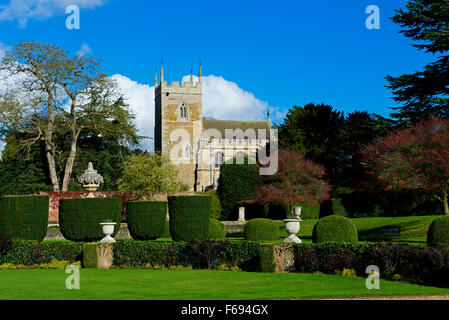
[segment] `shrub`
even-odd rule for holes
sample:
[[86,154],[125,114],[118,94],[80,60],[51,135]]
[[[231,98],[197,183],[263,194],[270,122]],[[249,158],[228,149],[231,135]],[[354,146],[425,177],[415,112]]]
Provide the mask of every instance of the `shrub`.
[[449,246],[449,216],[444,216],[437,218],[433,221],[429,227],[427,235],[427,245],[431,247]]
[[83,259],[82,260],[82,264],[83,268],[97,268],[98,264],[98,258],[97,249],[98,243],[87,243],[83,245],[82,250],[83,254],[82,255]]
[[205,194],[211,196],[211,214],[210,218],[216,219],[220,219],[221,215],[222,209],[219,196],[217,194],[214,190],[210,190],[208,191],[200,194]]
[[0,236],[6,236],[11,239],[15,238],[18,239],[33,240],[42,241],[45,237],[47,232],[49,209],[49,196],[25,196],[21,197],[4,197],[0,198]]
[[214,219],[210,219],[209,232],[209,239],[212,240],[224,240],[226,237],[226,226],[221,221]]
[[245,240],[254,241],[261,241],[278,240],[280,237],[280,230],[277,224],[273,220],[261,218],[256,218],[258,219],[253,219],[247,222],[244,229],[244,236]]
[[204,195],[198,195],[194,196],[168,196],[170,231],[173,241],[187,241],[196,240],[198,241],[207,240],[209,233],[209,223],[211,211],[211,197]]
[[166,225],[167,203],[159,201],[143,201],[141,202],[127,202],[126,207],[127,222],[130,234],[135,240],[154,240],[163,236]]
[[220,171],[220,175],[218,181],[217,193],[221,202],[222,210],[220,220],[226,221],[233,220],[237,220],[238,214],[238,208],[240,205],[242,200],[246,197],[252,194],[255,181],[259,179],[259,168],[257,164],[248,164],[248,158],[245,156],[243,164],[237,164],[237,159],[235,158],[224,163]]
[[[246,271],[261,271],[260,260],[260,243],[247,241],[225,242],[207,241],[209,245],[202,245],[197,242],[196,253],[192,247],[192,243],[182,242],[166,242],[144,241],[137,241],[129,239],[119,239],[113,246],[113,263],[115,267],[132,268],[144,268],[150,266],[154,269],[157,268],[169,268],[173,266],[182,266],[186,267],[191,266],[196,269],[208,267],[210,262],[211,268],[217,268],[223,264]],[[208,251],[213,250],[213,255]],[[224,243],[224,247],[219,244]]]
[[12,240],[12,245],[9,251],[5,254],[0,256],[0,264],[6,263],[21,264],[29,266],[36,264],[50,263],[53,260],[74,262],[81,260],[82,252],[82,245],[83,244],[64,240],[56,240],[39,242],[32,240],[17,240]]
[[120,227],[122,207],[122,201],[118,198],[86,198],[82,199],[64,199],[60,200],[59,213],[59,219],[60,231],[67,240],[91,242],[98,241],[104,237],[100,223],[107,219],[111,219],[116,223],[112,237],[116,235]]
[[312,235],[314,243],[327,242],[340,242],[357,243],[358,239],[358,235],[356,227],[354,223],[348,219],[344,217],[335,215],[333,215],[320,219],[314,226]]

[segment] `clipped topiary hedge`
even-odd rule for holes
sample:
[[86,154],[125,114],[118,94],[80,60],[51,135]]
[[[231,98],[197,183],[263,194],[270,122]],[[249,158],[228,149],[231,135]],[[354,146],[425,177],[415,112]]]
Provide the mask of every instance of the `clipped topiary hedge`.
[[209,239],[212,240],[224,240],[226,237],[226,226],[220,221],[216,219],[210,219],[209,232]]
[[59,207],[59,220],[60,230],[63,236],[68,240],[77,241],[94,242],[103,238],[104,236],[100,223],[107,219],[111,219],[116,223],[112,237],[116,235],[120,227],[122,208],[122,202],[120,198],[85,198],[83,199],[61,199]]
[[43,241],[47,233],[49,210],[49,196],[23,196],[21,197],[4,197],[0,198],[0,236],[6,236],[11,239],[15,238],[18,239]]
[[168,197],[170,231],[173,241],[188,241],[195,240],[200,241],[208,239],[209,233],[209,223],[211,211],[211,197],[204,195],[197,195],[193,196],[172,196]]
[[357,229],[354,223],[348,219],[344,217],[336,215],[332,215],[321,219],[314,225],[312,237],[314,243],[329,242],[338,242],[357,243],[358,239],[358,234]]
[[429,227],[427,235],[427,245],[431,247],[438,247],[449,246],[449,216],[444,216],[437,218],[433,221]]
[[53,260],[74,262],[82,260],[82,243],[73,242],[65,240],[45,240],[41,242],[33,240],[18,240],[12,240],[12,246],[0,254],[0,264],[6,263],[21,264],[28,266],[38,264],[51,263]]
[[127,222],[129,231],[133,239],[140,240],[153,240],[162,237],[164,233],[166,225],[167,202],[157,201],[141,201],[139,202],[127,202],[126,207]]
[[256,218],[258,219],[253,219],[247,222],[244,229],[244,236],[245,240],[254,241],[262,241],[279,240],[280,236],[280,231],[279,227],[273,220],[261,218]]

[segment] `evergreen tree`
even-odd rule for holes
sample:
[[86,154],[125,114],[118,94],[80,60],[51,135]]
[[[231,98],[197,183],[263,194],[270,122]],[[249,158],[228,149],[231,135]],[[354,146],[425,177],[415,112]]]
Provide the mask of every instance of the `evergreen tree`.
[[416,42],[413,46],[419,49],[438,56],[437,60],[425,66],[423,70],[410,74],[405,74],[397,77],[387,76],[388,86],[393,92],[394,98],[401,106],[391,108],[396,111],[390,115],[399,121],[402,125],[411,126],[417,122],[428,119],[432,116],[437,116],[445,118],[449,118],[449,57],[447,53],[449,49],[449,0],[408,0],[405,10],[396,10],[396,15],[391,19],[402,27],[401,33]]

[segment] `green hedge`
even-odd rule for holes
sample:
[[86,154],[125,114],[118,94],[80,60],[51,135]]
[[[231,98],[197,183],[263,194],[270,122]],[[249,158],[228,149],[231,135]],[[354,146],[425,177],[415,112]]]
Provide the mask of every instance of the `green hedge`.
[[382,279],[394,280],[400,278],[404,280],[422,285],[449,287],[449,270],[447,262],[449,259],[449,248],[431,248],[420,245],[394,244],[346,244],[322,243],[320,244],[308,244],[294,245],[295,271],[309,273],[319,272],[333,274],[344,269],[350,269],[355,270],[357,275],[362,277],[366,277],[366,268],[370,265],[375,265],[379,267]]
[[97,248],[99,243],[85,243],[82,247],[82,267],[85,268],[97,268],[98,264],[98,259]]
[[358,239],[358,234],[357,229],[354,223],[348,219],[344,217],[335,215],[331,215],[321,219],[316,223],[313,229],[312,237],[314,243],[327,242],[340,242],[357,243]]
[[[185,242],[167,242],[145,241],[138,241],[127,239],[120,239],[113,244],[114,266],[125,268],[143,268],[148,265],[169,267],[172,266],[192,266],[195,268],[205,268],[201,261],[205,258],[192,250],[191,243]],[[241,269],[247,271],[261,271],[261,261],[260,256],[261,244],[256,242],[243,241],[227,242],[226,248],[211,258],[212,264],[212,268],[218,268],[219,265],[226,264],[232,266],[237,266]],[[212,245],[214,242],[209,241]]]
[[168,196],[170,231],[173,241],[186,241],[195,240],[200,241],[208,239],[209,233],[209,223],[211,211],[211,197],[204,195],[198,195],[194,196]]
[[279,240],[280,236],[280,231],[279,227],[273,220],[261,218],[256,218],[258,219],[253,219],[247,222],[244,229],[244,236],[245,240],[254,241],[262,241]]
[[155,201],[143,201],[139,202],[127,202],[126,207],[127,223],[129,231],[133,239],[138,240],[153,240],[163,236],[166,225],[167,202]]
[[114,238],[120,227],[122,208],[122,202],[120,198],[85,198],[83,199],[64,199],[60,200],[59,211],[59,219],[60,231],[67,240],[91,242],[97,241],[103,238],[104,236],[100,223],[107,219],[111,219],[116,223],[113,235]]
[[210,219],[209,232],[209,239],[212,240],[224,240],[226,237],[226,226],[221,221],[214,219]]
[[22,197],[4,197],[0,198],[0,236],[6,236],[11,239],[14,238],[28,240],[33,240],[42,241],[45,237],[47,233],[49,210],[49,196],[24,196]]
[[449,246],[449,216],[443,216],[437,218],[433,221],[429,227],[427,235],[427,245],[431,247],[436,247]]
[[28,266],[36,264],[51,263],[53,260],[75,262],[76,261],[81,261],[82,255],[82,244],[65,240],[47,240],[40,242],[32,240],[12,240],[12,246],[7,253],[0,255],[0,264],[7,263],[22,264]]

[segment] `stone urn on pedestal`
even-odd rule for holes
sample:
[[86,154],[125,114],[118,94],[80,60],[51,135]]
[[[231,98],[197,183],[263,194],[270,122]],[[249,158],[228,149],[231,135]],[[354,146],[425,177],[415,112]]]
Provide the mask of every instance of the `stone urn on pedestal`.
[[294,214],[289,214],[287,219],[284,219],[285,225],[285,229],[289,235],[289,236],[284,239],[284,243],[300,243],[302,242],[300,238],[295,235],[300,231],[300,222],[303,220],[300,218],[301,212],[301,207],[295,207],[294,210]]
[[114,230],[116,223],[111,220],[105,220],[105,222],[99,224],[102,226],[103,233],[105,234],[105,237],[99,242],[104,243],[114,243],[117,241],[110,236],[114,233]]
[[99,174],[98,174],[96,169],[95,171],[91,162],[89,162],[88,168],[89,169],[85,170],[85,173],[78,177],[78,182],[82,185],[85,190],[89,192],[89,193],[86,198],[93,198],[95,197],[93,193],[97,190],[100,184],[100,183],[104,183],[103,177]]

